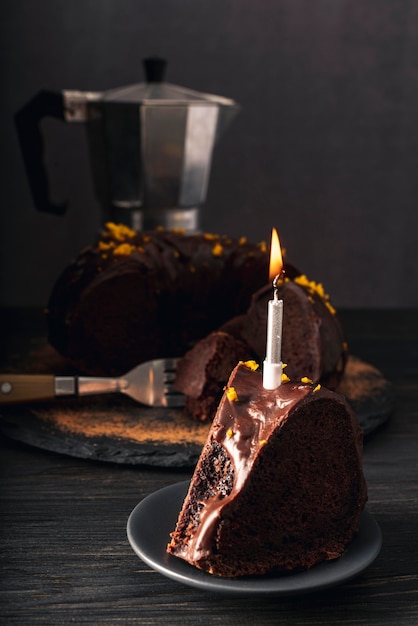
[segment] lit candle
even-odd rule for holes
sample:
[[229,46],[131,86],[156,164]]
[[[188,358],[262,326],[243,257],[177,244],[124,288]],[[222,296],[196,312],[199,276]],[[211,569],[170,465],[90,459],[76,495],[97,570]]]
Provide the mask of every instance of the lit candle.
[[267,336],[266,357],[263,365],[263,388],[272,390],[281,385],[282,377],[281,347],[282,337],[283,311],[283,302],[279,297],[279,282],[283,272],[283,264],[279,240],[277,231],[273,228],[271,242],[270,265],[270,280],[273,280],[273,288],[274,290],[273,299],[268,302]]

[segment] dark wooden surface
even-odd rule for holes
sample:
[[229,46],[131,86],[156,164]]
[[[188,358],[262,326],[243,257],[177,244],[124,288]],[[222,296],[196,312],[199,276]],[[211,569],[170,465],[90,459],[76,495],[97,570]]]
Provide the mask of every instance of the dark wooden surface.
[[[126,522],[131,511],[142,498],[161,487],[188,478],[191,472],[127,466],[83,460],[42,451],[5,438],[1,439],[1,529],[2,533],[1,566],[0,624],[10,625],[99,624],[105,626],[122,624],[241,625],[275,624],[344,625],[418,625],[418,313],[413,311],[346,311],[342,315],[351,350],[380,369],[393,384],[396,395],[396,409],[389,421],[365,443],[364,464],[369,490],[368,509],[378,522],[383,534],[383,547],[376,561],[355,580],[326,592],[292,598],[232,598],[212,595],[186,587],[165,578],[142,563],[133,552],[126,538]],[[17,342],[24,346],[31,328],[16,337],[11,334],[8,349]]]

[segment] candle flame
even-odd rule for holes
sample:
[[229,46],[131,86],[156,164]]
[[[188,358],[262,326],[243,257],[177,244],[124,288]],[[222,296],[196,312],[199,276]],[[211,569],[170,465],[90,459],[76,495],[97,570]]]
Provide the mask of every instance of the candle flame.
[[271,281],[282,273],[283,269],[283,262],[280,243],[277,231],[274,227],[272,230],[271,243],[270,258],[269,277]]

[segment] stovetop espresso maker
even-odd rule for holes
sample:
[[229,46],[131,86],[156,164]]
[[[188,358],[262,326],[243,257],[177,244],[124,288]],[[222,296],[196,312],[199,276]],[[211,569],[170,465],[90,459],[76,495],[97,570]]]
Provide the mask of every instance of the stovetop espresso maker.
[[95,192],[102,206],[104,220],[121,221],[139,230],[159,226],[194,231],[198,230],[200,213],[206,197],[214,146],[239,109],[235,101],[220,96],[202,93],[164,82],[166,60],[154,58],[144,60],[146,82],[99,92],[64,90],[59,92],[41,91],[15,115],[15,120],[29,181],[36,209],[62,215],[67,206],[50,203],[48,177],[43,159],[44,142],[40,126],[42,119],[51,116],[67,122],[83,122],[86,127]]

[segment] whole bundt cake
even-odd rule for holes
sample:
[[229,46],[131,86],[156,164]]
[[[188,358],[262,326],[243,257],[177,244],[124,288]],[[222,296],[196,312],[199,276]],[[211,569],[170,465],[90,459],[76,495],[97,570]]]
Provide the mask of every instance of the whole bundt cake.
[[[109,222],[94,245],[88,247],[62,272],[53,288],[46,311],[49,343],[80,372],[92,375],[117,376],[124,374],[139,363],[155,358],[187,355],[179,363],[176,383],[178,390],[186,395],[186,409],[196,419],[204,421],[212,417],[229,374],[238,360],[256,359],[260,361],[265,357],[267,301],[272,296],[272,287],[266,284],[269,271],[269,252],[264,242],[257,244],[214,234],[189,234],[161,229],[150,232],[137,232],[126,226]],[[284,311],[282,354],[287,364],[287,372],[292,380],[304,375],[334,388],[345,366],[345,344],[339,321],[321,285],[311,282],[285,259],[286,279],[281,289]]]
[[224,236],[208,234],[188,234],[160,229],[150,232],[137,232],[126,226],[108,223],[97,242],[83,251],[60,275],[52,291],[46,311],[49,342],[79,370],[92,375],[121,375],[139,363],[153,358],[182,355],[198,340],[247,309],[252,294],[264,284],[268,273],[269,256],[265,243],[254,244]]
[[356,417],[343,397],[318,385],[285,383],[272,391],[263,388],[261,375],[253,363],[240,363],[232,373],[197,464],[167,550],[171,554],[212,574],[231,577],[289,571],[299,568],[309,568],[317,563],[339,557],[356,534],[367,497],[367,490],[362,468],[362,433]]

